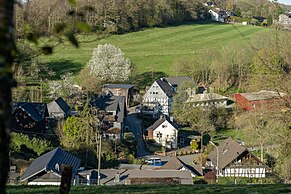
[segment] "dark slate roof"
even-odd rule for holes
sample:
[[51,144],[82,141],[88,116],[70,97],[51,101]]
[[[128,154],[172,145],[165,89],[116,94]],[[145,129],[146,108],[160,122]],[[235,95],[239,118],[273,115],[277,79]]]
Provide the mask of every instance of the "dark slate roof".
[[261,90],[263,91],[248,93],[240,93],[243,97],[250,101],[255,101],[264,100],[275,99],[280,98],[286,95],[287,94],[279,92],[271,91]]
[[156,80],[157,83],[160,87],[165,93],[168,97],[171,97],[175,95],[176,94],[174,90],[172,88],[166,81],[160,80]]
[[122,122],[125,116],[125,97],[123,96],[111,96],[106,95],[102,96],[95,96],[91,97],[90,105],[91,104],[93,106],[98,108],[99,109],[111,112],[112,111],[117,111],[117,120],[118,122]]
[[[73,168],[73,175],[76,174],[81,162],[81,160],[65,151],[60,148],[57,148],[35,159],[25,172],[21,177],[21,181],[24,181],[44,171],[47,172],[52,171],[60,175],[61,175],[62,168],[62,164],[71,165]],[[57,171],[56,166],[57,163],[59,167],[59,171]]]
[[[218,146],[217,146],[219,151],[218,162],[218,167],[219,169],[223,169],[238,157],[244,152],[247,151],[247,148],[246,148],[241,145],[236,141],[230,138],[228,138],[222,143]],[[209,154],[207,158],[211,160],[213,165],[216,165],[217,154],[217,150],[214,148]]]
[[19,109],[19,108],[26,112],[29,115],[36,121],[40,121],[44,119],[48,116],[47,113],[47,105],[44,103],[25,102],[14,102],[12,106],[12,113],[13,113]]
[[64,112],[67,113],[70,111],[70,106],[62,99],[64,98],[59,97],[59,98],[55,100],[55,101]]
[[106,88],[116,88],[129,89],[134,87],[134,85],[130,84],[104,84],[103,87]]
[[185,76],[178,76],[174,77],[165,77],[164,80],[168,82],[170,85],[174,86],[178,86],[183,82],[194,82],[189,78],[191,77]]
[[155,130],[157,128],[165,121],[167,120],[171,125],[177,129],[178,128],[180,127],[176,124],[177,123],[172,122],[168,116],[164,115],[162,117],[157,120],[154,124],[147,128],[150,129]]

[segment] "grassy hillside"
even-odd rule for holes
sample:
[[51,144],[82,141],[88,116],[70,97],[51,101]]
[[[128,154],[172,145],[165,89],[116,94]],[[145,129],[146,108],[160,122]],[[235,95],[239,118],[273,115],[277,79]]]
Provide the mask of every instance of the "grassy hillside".
[[[188,194],[192,193],[199,194],[214,194],[218,193],[225,194],[232,194],[236,193],[247,194],[253,193],[254,194],[268,194],[291,193],[291,185],[276,185],[265,184],[261,185],[192,185],[194,186],[186,185],[146,185],[128,186],[124,185],[118,186],[104,186],[100,187],[92,186],[72,186],[70,194],[81,194],[114,193],[120,193],[124,194],[131,193],[165,193],[170,194],[177,193],[181,194],[185,193]],[[58,193],[58,187],[52,186],[9,186],[7,194],[53,194]]]
[[171,75],[175,75],[175,71],[170,68],[175,60],[188,56],[196,57],[206,49],[210,48],[214,48],[218,49],[234,42],[242,44],[242,49],[247,46],[246,42],[248,41],[254,36],[267,31],[267,29],[259,27],[225,24],[192,24],[190,25],[185,25],[172,27],[147,29],[147,30],[120,35],[113,35],[106,38],[100,39],[93,35],[81,36],[78,37],[81,44],[81,48],[77,49],[69,45],[68,43],[57,48],[55,53],[52,56],[44,57],[44,61],[48,62],[53,69],[59,74],[69,71],[76,73],[88,62],[91,57],[92,50],[97,47],[98,44],[103,44],[108,43],[113,44],[121,48],[122,50],[135,66],[134,74],[140,74],[146,72],[156,71],[161,71]]

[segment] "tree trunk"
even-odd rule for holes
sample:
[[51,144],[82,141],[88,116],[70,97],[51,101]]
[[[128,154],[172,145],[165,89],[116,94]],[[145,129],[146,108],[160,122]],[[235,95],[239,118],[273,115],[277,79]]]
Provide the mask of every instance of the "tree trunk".
[[13,79],[12,74],[12,70],[13,56],[16,52],[16,51],[13,39],[14,28],[13,23],[13,18],[14,0],[0,0],[0,84],[0,146],[0,193],[5,193],[6,183],[8,174],[9,166],[9,148],[11,125],[11,88],[15,85]]

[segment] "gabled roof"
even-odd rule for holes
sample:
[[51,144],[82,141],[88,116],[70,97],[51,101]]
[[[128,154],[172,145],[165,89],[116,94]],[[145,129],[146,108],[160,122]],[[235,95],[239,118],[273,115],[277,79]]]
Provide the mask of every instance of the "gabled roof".
[[224,96],[218,94],[212,93],[208,93],[204,92],[203,94],[196,94],[188,97],[187,102],[201,102],[214,101],[227,100],[228,98]]
[[62,99],[64,98],[59,97],[59,98],[54,101],[60,106],[60,107],[63,111],[67,113],[68,112],[70,111],[70,106]]
[[109,112],[116,111],[117,111],[117,120],[118,122],[122,122],[125,116],[125,97],[123,96],[112,96],[104,95],[102,96],[92,96],[90,103],[93,106],[98,108],[99,109],[104,110]]
[[192,172],[193,174],[198,175],[203,175],[197,171],[199,170],[197,170],[193,167],[195,166],[192,166],[188,164],[187,164],[177,157],[171,157],[171,158],[167,163],[157,169],[160,170],[179,170],[183,168],[183,167],[188,170]]
[[49,113],[53,113],[62,111],[62,112],[67,114],[68,112],[69,114],[70,109],[69,105],[60,97],[59,98],[49,103],[47,106]]
[[[228,138],[222,143],[218,146],[217,147],[219,151],[218,162],[218,168],[221,169],[225,168],[228,165],[243,153],[246,151],[248,151],[247,148],[246,148],[241,145],[236,141],[230,138]],[[217,150],[215,149],[211,152],[210,152],[207,158],[211,160],[214,165],[216,165],[217,157]]]
[[24,181],[44,171],[47,172],[51,171],[60,175],[61,175],[62,169],[62,164],[71,165],[73,168],[73,174],[75,174],[80,165],[81,161],[81,160],[65,151],[60,148],[57,148],[35,159],[25,172],[21,177],[21,181]]
[[45,103],[41,103],[27,102],[14,102],[12,106],[12,114],[20,108],[21,109],[29,115],[31,116],[31,118],[38,122],[39,121],[44,120],[47,115],[47,107]]
[[162,80],[156,80],[157,83],[167,96],[170,97],[174,96],[176,94],[174,90],[172,88],[166,81]]
[[130,89],[134,87],[134,85],[130,84],[105,84],[104,83],[103,88],[119,88],[126,89]]
[[154,130],[160,126],[160,125],[166,121],[168,121],[171,125],[177,129],[178,127],[178,125],[176,123],[172,122],[168,116],[164,115],[156,121],[152,126],[151,126],[147,128],[150,129]]
[[181,160],[176,157],[171,157],[171,159],[169,161],[159,168],[159,169],[168,170],[179,170],[184,167],[184,166]]
[[284,93],[272,91],[270,91],[262,90],[258,92],[246,93],[240,93],[240,95],[241,95],[248,100],[251,101],[267,100],[280,98],[285,96],[286,94]]
[[185,76],[177,76],[173,77],[165,77],[164,80],[168,82],[170,85],[174,86],[178,86],[183,82],[194,82],[189,78],[191,77]]

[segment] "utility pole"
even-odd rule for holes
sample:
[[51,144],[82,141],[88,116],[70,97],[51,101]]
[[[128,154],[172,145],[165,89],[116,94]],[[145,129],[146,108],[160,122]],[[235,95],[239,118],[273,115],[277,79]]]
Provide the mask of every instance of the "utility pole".
[[209,141],[216,149],[217,150],[216,163],[216,174],[217,178],[216,179],[216,183],[218,183],[219,171],[218,165],[219,163],[219,151],[217,146],[211,141]]
[[42,104],[43,100],[43,82],[41,77],[40,82],[40,101]]
[[102,144],[101,135],[100,130],[98,135],[99,137],[99,143],[98,158],[98,186],[102,185],[101,184],[100,180],[101,176],[100,177],[101,172],[100,174],[101,159],[101,148]]

